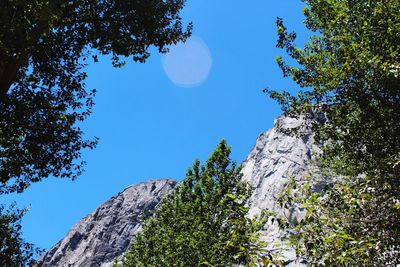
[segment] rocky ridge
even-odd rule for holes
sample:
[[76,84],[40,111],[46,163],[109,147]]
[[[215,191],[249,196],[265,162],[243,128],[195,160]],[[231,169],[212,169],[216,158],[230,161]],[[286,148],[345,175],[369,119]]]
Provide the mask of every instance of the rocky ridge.
[[159,203],[163,196],[174,188],[176,182],[170,179],[164,179],[162,180],[153,180],[128,187],[122,192],[118,194],[99,206],[95,211],[83,218],[72,228],[64,239],[59,242],[42,257],[37,266],[44,267],[106,267],[111,266],[116,259],[120,258],[127,249],[132,238],[140,229],[140,219],[143,213],[148,213]]
[[[299,221],[304,214],[304,211],[294,206],[287,209],[282,208],[278,203],[279,195],[284,191],[292,176],[297,181],[305,181],[311,168],[311,160],[313,156],[319,153],[319,149],[314,144],[313,134],[309,131],[304,133],[302,138],[297,138],[283,133],[281,128],[289,130],[295,128],[301,128],[303,120],[285,117],[281,116],[276,119],[273,128],[259,136],[254,147],[247,158],[243,163],[243,180],[249,183],[254,190],[249,203],[250,208],[249,215],[252,216],[259,214],[262,209],[267,209],[285,217],[292,221]],[[268,245],[268,249],[278,251],[277,246],[279,244],[279,252],[288,267],[304,266],[304,261],[301,259],[297,259],[294,249],[287,247],[282,240],[288,233],[280,229],[277,224],[270,223],[262,237]]]
[[[106,267],[111,266],[113,261],[121,256],[127,249],[132,238],[140,228],[140,215],[143,211],[148,212],[155,207],[165,193],[171,190],[177,182],[168,179],[138,184],[128,188],[102,205],[91,214],[87,216],[77,223],[64,239],[47,252],[38,266],[71,267]],[[249,203],[250,207],[249,215],[256,215],[263,209],[269,209],[294,220],[300,220],[303,211],[295,207],[288,210],[283,209],[278,205],[277,200],[292,176],[298,181],[306,178],[310,166],[309,161],[317,150],[313,143],[313,137],[311,133],[306,134],[303,138],[296,138],[281,133],[280,128],[288,129],[300,126],[303,121],[279,116],[275,121],[272,129],[260,135],[257,139],[256,144],[243,164],[243,179],[251,185],[254,189]],[[284,245],[281,238],[287,234],[272,223],[262,237],[268,242],[270,248],[274,250],[275,244]],[[283,256],[289,266],[303,266],[300,260],[296,259],[295,252],[288,247]]]

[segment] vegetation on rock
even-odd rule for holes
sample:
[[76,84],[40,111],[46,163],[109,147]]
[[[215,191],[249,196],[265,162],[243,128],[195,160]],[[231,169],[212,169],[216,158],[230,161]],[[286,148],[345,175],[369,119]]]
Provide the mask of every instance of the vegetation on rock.
[[231,151],[226,142],[222,141],[203,166],[197,159],[187,173],[186,177],[173,193],[166,196],[156,209],[153,215],[144,221],[143,230],[134,239],[130,250],[125,256],[125,260],[120,266],[150,267],[155,266],[231,266],[237,264],[242,264],[246,266],[255,266],[257,262],[266,264],[270,263],[270,256],[263,248],[264,244],[259,239],[259,231],[265,223],[266,216],[261,220],[247,218],[248,209],[246,204],[251,192],[247,184],[241,181],[240,167],[230,160],[229,156]]
[[[307,209],[306,219],[296,227],[297,233],[292,238],[300,254],[308,259],[312,265],[346,266],[383,266],[399,264],[400,258],[400,89],[400,0],[359,1],[345,0],[318,0],[308,2],[304,10],[306,27],[316,33],[304,47],[300,48],[295,45],[296,34],[288,32],[282,20],[278,18],[277,25],[279,38],[277,46],[285,50],[299,65],[290,67],[281,56],[276,59],[285,76],[290,77],[304,89],[295,97],[286,92],[282,93],[266,90],[269,95],[280,103],[287,116],[305,116],[310,118],[308,127],[312,128],[323,151],[317,163],[323,175],[343,178],[323,192],[314,193],[310,190],[310,184],[299,186],[293,185],[286,200],[296,201],[296,194],[304,197],[297,198]],[[311,177],[311,184],[317,179],[318,175]]]

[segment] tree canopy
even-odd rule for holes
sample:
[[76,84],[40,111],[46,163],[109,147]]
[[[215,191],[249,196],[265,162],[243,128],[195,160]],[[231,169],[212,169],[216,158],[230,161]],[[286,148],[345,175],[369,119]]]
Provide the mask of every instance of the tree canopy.
[[83,163],[80,158],[82,148],[94,148],[98,139],[88,140],[84,139],[82,130],[76,125],[90,114],[93,103],[94,90],[89,91],[85,89],[84,81],[87,75],[84,69],[90,59],[97,61],[99,55],[110,55],[114,66],[118,67],[123,65],[126,58],[133,58],[134,61],[143,62],[150,56],[149,48],[154,46],[161,52],[166,52],[168,46],[184,40],[190,35],[192,26],[183,27],[179,13],[185,4],[185,0],[141,0],[123,1],[119,0],[101,1],[94,0],[72,1],[63,0],[51,1],[38,0],[32,1],[6,0],[1,2],[0,22],[0,193],[21,192],[31,184],[49,176],[75,178],[81,173]]
[[2,266],[17,267],[30,265],[34,262],[34,258],[40,254],[41,250],[37,248],[33,245],[24,241],[22,238],[21,229],[21,219],[25,212],[25,210],[20,210],[16,209],[14,204],[6,210],[5,205],[0,205],[0,265]]
[[324,193],[312,193],[307,186],[301,190],[308,197],[301,199],[309,211],[304,222],[298,228],[298,234],[293,237],[300,253],[308,258],[314,264],[365,266],[398,264],[400,251],[400,198],[400,25],[400,1],[394,0],[360,1],[346,0],[319,0],[315,1],[304,1],[307,5],[304,9],[306,27],[315,33],[302,49],[295,45],[296,33],[287,31],[282,19],[276,20],[279,38],[277,46],[285,50],[291,58],[297,62],[296,66],[290,66],[282,57],[278,57],[277,61],[285,77],[291,77],[303,90],[295,97],[286,92],[280,93],[276,91],[266,90],[269,95],[280,103],[286,115],[295,117],[304,116],[310,118],[308,126],[314,130],[317,140],[324,151],[317,163],[326,176],[344,177]]
[[241,179],[240,169],[229,157],[231,150],[223,140],[203,166],[197,160],[187,173],[186,177],[180,184],[175,191],[165,197],[152,216],[145,220],[142,231],[134,238],[131,248],[126,255],[122,266],[144,266],[148,267],[155,266],[231,266],[237,264],[243,264],[247,266],[254,266],[255,262],[269,261],[268,254],[262,250],[262,243],[258,238],[258,233],[265,221],[252,220],[246,216],[248,211],[246,204],[251,192],[249,187]]

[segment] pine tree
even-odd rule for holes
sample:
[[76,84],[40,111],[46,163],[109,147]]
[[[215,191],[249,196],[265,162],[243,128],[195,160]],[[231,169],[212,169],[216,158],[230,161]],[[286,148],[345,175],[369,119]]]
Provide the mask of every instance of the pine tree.
[[[231,150],[223,140],[203,166],[197,159],[187,173],[186,177],[180,184],[173,193],[169,194],[156,209],[153,215],[144,222],[142,232],[135,237],[130,250],[126,255],[122,267],[178,266],[230,266],[236,264],[243,264],[248,267],[262,258],[262,248],[263,243],[258,240],[258,233],[265,221],[253,220],[247,217],[248,208],[246,204],[251,192],[248,185],[241,180],[240,168],[229,157]],[[267,253],[264,253],[264,262],[268,261]]]

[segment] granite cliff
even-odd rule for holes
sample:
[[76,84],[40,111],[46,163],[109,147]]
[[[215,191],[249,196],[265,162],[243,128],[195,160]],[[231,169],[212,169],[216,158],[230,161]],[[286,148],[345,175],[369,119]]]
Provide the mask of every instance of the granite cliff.
[[[243,179],[251,185],[254,190],[249,203],[250,208],[249,215],[253,216],[259,213],[263,209],[267,209],[285,217],[292,221],[299,221],[304,214],[304,211],[294,206],[284,210],[278,203],[279,194],[281,194],[292,177],[299,182],[305,180],[311,167],[311,160],[313,156],[319,153],[319,149],[314,145],[313,133],[309,132],[303,132],[302,138],[297,138],[283,133],[283,129],[301,128],[303,121],[301,120],[281,116],[276,119],[273,128],[259,136],[254,147],[245,161],[242,166]],[[297,259],[294,249],[287,247],[282,240],[288,233],[279,229],[277,224],[270,223],[267,229],[263,234],[262,238],[267,242],[269,250],[276,250],[276,252],[282,254],[282,259],[286,261],[286,266],[292,267],[305,265],[303,259]],[[276,247],[279,243],[279,249]]]
[[70,231],[64,239],[59,242],[42,257],[37,266],[46,267],[103,267],[112,266],[114,260],[120,258],[127,249],[132,238],[136,234],[140,228],[140,219],[143,213],[147,213],[153,209],[159,202],[165,194],[174,188],[176,182],[170,179],[164,179],[162,180],[150,181],[131,186],[101,205],[93,212],[80,220]]
[[[132,238],[140,228],[140,214],[148,212],[156,206],[164,194],[172,190],[176,183],[169,179],[143,183],[129,187],[119,194],[100,206],[91,214],[79,221],[65,237],[45,254],[37,266],[72,267],[104,267],[111,266],[114,260],[120,258],[127,249]],[[283,191],[291,176],[298,180],[305,179],[309,167],[309,161],[316,150],[311,132],[307,134],[302,138],[296,138],[284,134],[278,129],[298,127],[302,121],[284,117],[280,117],[275,120],[273,128],[259,136],[254,147],[247,158],[243,163],[243,179],[254,188],[250,201],[250,216],[257,214],[260,210],[266,208],[272,210],[293,220],[299,220],[303,211],[295,207],[285,210],[278,205],[277,200],[279,194]],[[272,223],[263,237],[270,245],[271,250],[277,242],[282,245],[282,239],[287,233]],[[288,266],[303,266],[300,260],[296,259],[294,251],[288,248],[283,254]]]

